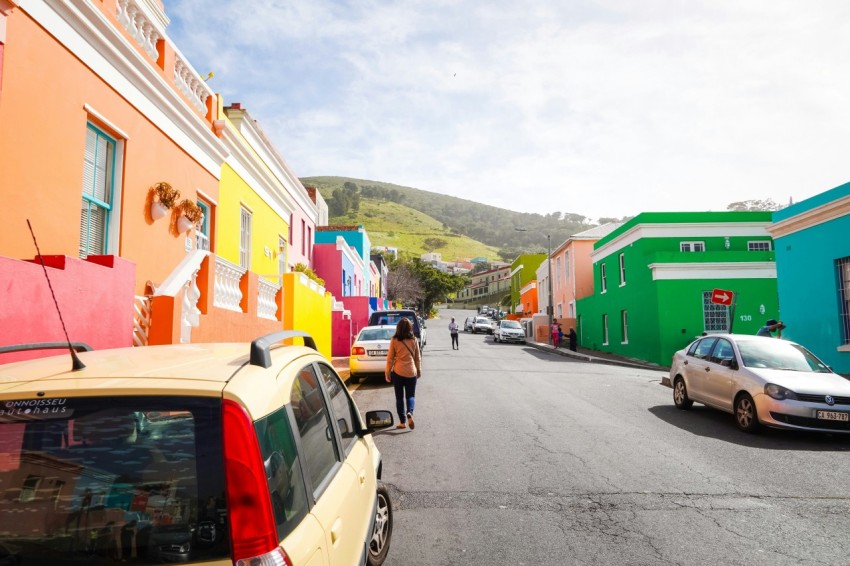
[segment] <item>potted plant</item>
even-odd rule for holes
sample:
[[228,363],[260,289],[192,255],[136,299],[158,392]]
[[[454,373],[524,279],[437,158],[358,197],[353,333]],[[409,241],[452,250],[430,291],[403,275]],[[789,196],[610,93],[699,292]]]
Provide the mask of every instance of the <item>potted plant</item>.
[[177,226],[178,232],[182,233],[187,231],[193,227],[198,227],[202,221],[204,217],[203,211],[199,205],[193,201],[188,199],[183,199],[178,206],[178,209],[181,215],[178,219]]
[[159,219],[165,216],[168,210],[173,208],[180,196],[180,190],[173,188],[168,182],[157,182],[151,188],[152,195],[151,208],[151,217],[155,220]]

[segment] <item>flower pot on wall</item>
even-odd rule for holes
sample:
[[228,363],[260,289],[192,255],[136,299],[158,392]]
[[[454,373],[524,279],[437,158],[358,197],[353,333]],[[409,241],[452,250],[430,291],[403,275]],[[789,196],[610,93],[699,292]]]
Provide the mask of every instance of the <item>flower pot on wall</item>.
[[177,229],[180,234],[186,232],[194,226],[194,223],[185,216],[181,215],[177,221]]
[[168,208],[159,201],[154,201],[151,203],[151,207],[150,211],[151,217],[154,221],[163,218],[167,214]]

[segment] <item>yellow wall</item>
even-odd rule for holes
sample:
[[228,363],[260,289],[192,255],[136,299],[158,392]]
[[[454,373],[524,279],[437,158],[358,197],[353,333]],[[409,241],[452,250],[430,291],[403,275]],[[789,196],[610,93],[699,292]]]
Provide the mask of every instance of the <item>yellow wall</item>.
[[284,275],[283,280],[283,326],[285,330],[297,330],[306,332],[312,336],[316,343],[318,350],[329,359],[332,357],[332,295],[314,283],[306,276],[299,272],[291,272]]
[[[288,240],[288,223],[274,212],[226,162],[222,168],[217,216],[216,254],[237,265],[239,261],[241,210],[243,203],[252,213],[252,244],[250,270],[276,283],[276,277],[268,277],[278,273],[278,239],[279,235]],[[265,247],[272,251],[270,257],[265,255]]]

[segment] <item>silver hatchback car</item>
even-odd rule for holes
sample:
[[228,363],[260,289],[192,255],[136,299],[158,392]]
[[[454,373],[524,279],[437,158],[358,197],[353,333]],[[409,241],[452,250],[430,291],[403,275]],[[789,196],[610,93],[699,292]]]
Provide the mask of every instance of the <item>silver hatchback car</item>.
[[680,409],[689,409],[695,401],[733,414],[738,428],[746,432],[754,432],[761,425],[780,428],[829,432],[850,432],[850,381],[834,372],[823,362],[801,345],[787,340],[749,335],[717,334],[700,338],[673,355],[670,374],[675,406]]

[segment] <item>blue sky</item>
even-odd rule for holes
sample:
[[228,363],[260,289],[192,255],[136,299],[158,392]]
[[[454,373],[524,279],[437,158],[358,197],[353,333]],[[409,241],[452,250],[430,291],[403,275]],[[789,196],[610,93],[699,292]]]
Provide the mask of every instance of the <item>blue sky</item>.
[[169,36],[200,74],[215,72],[208,84],[229,103],[240,102],[256,118],[298,176],[336,175],[396,183],[522,212],[569,212],[589,217],[633,215],[643,211],[725,210],[728,203],[745,199],[802,200],[850,180],[848,153],[850,122],[850,3],[842,1],[730,0],[624,0],[568,1],[366,0],[355,2],[316,0],[165,0]]

